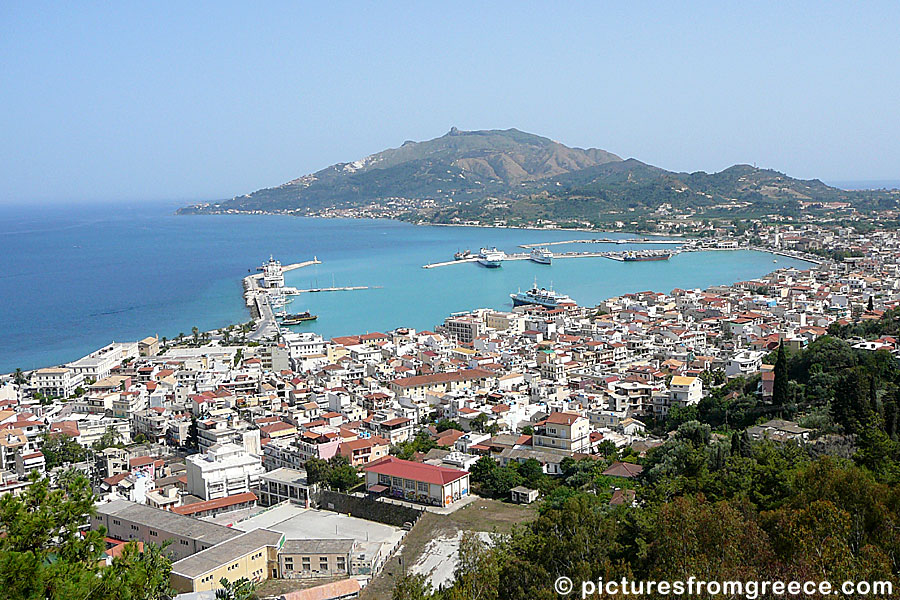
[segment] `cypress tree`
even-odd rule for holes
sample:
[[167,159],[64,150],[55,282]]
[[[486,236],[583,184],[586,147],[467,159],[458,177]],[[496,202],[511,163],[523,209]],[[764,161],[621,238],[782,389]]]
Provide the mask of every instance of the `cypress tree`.
[[779,346],[774,369],[773,405],[777,406],[782,406],[787,405],[789,384],[788,379],[787,360],[783,340]]

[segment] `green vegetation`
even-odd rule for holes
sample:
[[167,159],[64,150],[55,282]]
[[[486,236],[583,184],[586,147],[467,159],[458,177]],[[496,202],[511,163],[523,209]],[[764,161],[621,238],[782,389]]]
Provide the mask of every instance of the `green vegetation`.
[[60,478],[59,489],[51,491],[48,480],[32,476],[31,484],[19,498],[9,493],[0,499],[0,587],[3,598],[11,600],[69,599],[114,600],[161,600],[174,594],[169,587],[171,563],[161,547],[146,543],[141,551],[136,543],[129,543],[121,554],[113,559],[109,566],[104,566],[104,531],[82,531],[94,513],[93,498],[89,483],[83,475],[69,472]]
[[46,432],[41,434],[42,441],[41,450],[45,458],[46,465],[49,470],[59,466],[80,462],[84,460],[87,456],[87,450],[82,446],[72,437],[62,433],[48,433]]
[[313,484],[319,484],[327,488],[345,492],[358,485],[360,481],[357,469],[351,465],[345,456],[336,455],[327,461],[317,458],[312,458],[306,462],[305,468],[307,473],[308,483]]

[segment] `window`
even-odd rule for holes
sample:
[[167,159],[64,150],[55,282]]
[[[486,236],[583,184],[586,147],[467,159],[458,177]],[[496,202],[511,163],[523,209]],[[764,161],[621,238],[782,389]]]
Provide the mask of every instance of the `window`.
[[379,474],[378,479],[378,481],[380,484],[389,486],[391,482],[390,476],[382,474]]
[[327,571],[328,569],[328,558],[326,557],[320,557],[319,568],[323,571]]
[[346,569],[346,559],[343,557],[337,557],[336,560],[337,565],[337,569],[340,571],[345,571]]
[[427,482],[423,482],[419,481],[417,487],[418,487],[418,491],[427,493],[429,488],[429,484]]
[[310,566],[310,558],[308,557],[303,557],[302,560],[302,569],[306,571],[309,571],[311,567]]

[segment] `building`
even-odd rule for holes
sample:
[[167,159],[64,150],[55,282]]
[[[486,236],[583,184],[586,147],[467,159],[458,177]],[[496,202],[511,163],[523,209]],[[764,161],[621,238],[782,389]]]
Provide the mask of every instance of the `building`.
[[151,357],[159,354],[159,341],[158,337],[147,337],[138,342],[138,349],[140,357]]
[[702,380],[698,377],[674,376],[670,382],[668,393],[662,393],[654,396],[654,412],[660,417],[667,417],[669,410],[673,407],[681,407],[694,406],[698,404],[702,398]]
[[68,398],[72,396],[77,388],[82,385],[84,381],[84,376],[68,368],[43,368],[34,372],[31,379],[31,386],[35,393],[48,397]]
[[339,448],[339,454],[347,458],[352,466],[358,467],[389,455],[390,443],[386,440],[378,436],[367,437],[346,442],[342,442]]
[[293,579],[323,577],[337,577],[353,574],[351,570],[352,556],[358,544],[354,539],[297,539],[286,541],[279,554],[278,558],[281,577],[285,579]]
[[249,532],[237,535],[233,538],[175,562],[172,566],[171,577],[171,585],[177,591],[182,593],[208,591],[220,588],[220,579],[225,579],[232,582],[242,578],[255,582],[278,576],[278,551],[284,543],[284,534],[266,529],[256,529]]
[[460,499],[469,495],[469,472],[403,460],[390,456],[374,462],[365,467],[367,491],[374,494],[386,494],[391,496],[438,506],[447,506]]
[[429,393],[445,393],[485,385],[488,379],[493,378],[493,373],[480,369],[468,369],[456,371],[446,372],[395,379],[391,381],[391,390],[398,396],[422,399]]
[[531,444],[536,448],[546,449],[566,453],[588,453],[590,448],[590,423],[588,419],[575,413],[554,412],[534,426],[534,432]]
[[315,488],[308,483],[306,471],[287,468],[279,468],[272,471],[265,473],[260,477],[259,494],[260,503],[264,506],[271,506],[287,500],[309,508],[311,493]]
[[107,536],[118,540],[160,544],[167,541],[171,542],[167,550],[175,561],[195,554],[238,536],[241,533],[230,528],[171,512],[124,500],[114,501],[96,506],[97,513],[91,520],[92,529],[105,528]]
[[249,492],[258,487],[261,476],[265,471],[258,457],[250,454],[240,446],[230,443],[212,445],[206,453],[188,456],[186,460],[188,492],[205,500],[209,500]]
[[256,507],[258,498],[255,493],[249,492],[245,492],[237,495],[211,500],[196,502],[172,508],[171,510],[178,514],[199,518],[214,516],[221,513]]
[[483,334],[485,330],[485,324],[480,320],[468,315],[464,316],[446,318],[444,324],[450,336],[461,343],[470,344],[477,337]]

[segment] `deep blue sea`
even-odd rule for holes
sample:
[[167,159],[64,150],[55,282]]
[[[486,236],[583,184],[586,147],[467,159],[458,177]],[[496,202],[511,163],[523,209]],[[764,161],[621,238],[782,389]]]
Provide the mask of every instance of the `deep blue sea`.
[[[508,261],[499,269],[487,269],[471,263],[425,270],[421,265],[451,259],[456,250],[494,246],[514,252],[518,244],[592,237],[582,232],[449,227],[422,227],[386,220],[339,220],[268,216],[174,216],[178,203],[119,204],[29,207],[0,205],[0,373],[69,362],[111,341],[133,340],[156,334],[170,338],[195,326],[207,330],[249,319],[242,297],[241,279],[272,255],[286,264],[318,257],[324,263],[287,273],[286,283],[300,288],[359,285],[382,286],[378,289],[300,295],[289,307],[290,312],[313,311],[320,319],[297,328],[334,336],[410,326],[420,329],[432,328],[450,313],[478,307],[510,308],[509,293],[530,286],[535,278],[587,305],[626,292],[709,286],[759,276],[781,266],[809,266],[799,261],[751,251],[684,253],[666,262],[623,263],[602,258],[564,259],[547,266],[525,261]],[[609,245],[554,246],[554,250],[610,250]]]

